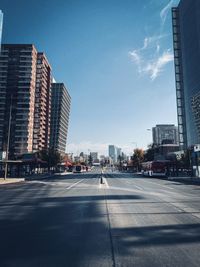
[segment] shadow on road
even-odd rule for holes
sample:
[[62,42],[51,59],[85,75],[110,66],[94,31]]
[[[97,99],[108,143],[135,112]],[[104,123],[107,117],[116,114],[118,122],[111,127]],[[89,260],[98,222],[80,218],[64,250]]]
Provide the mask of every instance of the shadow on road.
[[[69,267],[84,266],[112,266],[110,247],[110,241],[108,231],[108,220],[105,200],[132,200],[133,205],[139,199],[143,199],[143,197],[138,195],[89,195],[53,197],[54,196],[47,197],[49,186],[27,185],[20,189],[13,187],[13,192],[4,195],[5,199],[1,202],[0,219],[0,238],[1,236],[0,249],[1,253],[0,260],[0,267],[43,267],[45,266],[50,267],[65,266]],[[143,247],[181,245],[179,244],[200,243],[200,224],[185,224],[183,225],[167,225],[143,226],[124,228],[112,228],[111,231],[114,242],[114,249],[117,245],[119,255],[130,255],[130,249],[134,250]]]

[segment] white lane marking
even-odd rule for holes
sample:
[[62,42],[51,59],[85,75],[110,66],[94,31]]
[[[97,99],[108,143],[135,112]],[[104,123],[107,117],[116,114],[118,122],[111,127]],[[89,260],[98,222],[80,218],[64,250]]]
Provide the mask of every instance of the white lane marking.
[[142,191],[144,191],[144,188],[141,187],[136,185],[133,183],[134,184],[130,184]]
[[107,188],[109,188],[109,186],[106,178],[104,177],[103,176],[103,180]]
[[[104,188],[104,184],[106,188],[109,188],[108,182],[107,182],[106,178],[102,176],[103,182],[103,183],[102,185],[100,181],[99,188]],[[101,178],[100,177],[100,179],[101,179]]]
[[83,181],[84,179],[81,180],[65,188],[68,189],[66,190],[70,189]]

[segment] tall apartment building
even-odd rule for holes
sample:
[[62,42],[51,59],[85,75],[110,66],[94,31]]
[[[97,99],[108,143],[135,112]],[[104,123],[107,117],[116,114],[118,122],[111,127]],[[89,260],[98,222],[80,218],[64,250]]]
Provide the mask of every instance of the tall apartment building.
[[51,90],[52,97],[51,106],[51,121],[50,126],[51,124],[50,131],[50,147],[59,152],[64,154],[65,152],[67,140],[68,127],[70,110],[71,98],[68,91],[63,83],[52,83]]
[[159,124],[161,125],[156,125],[156,126],[152,128],[152,131],[153,143],[158,145],[165,144],[177,144],[179,143],[178,138],[178,127],[172,124]]
[[180,144],[182,148],[196,144],[200,144],[200,72],[200,22],[200,0],[181,0],[178,6],[172,9],[173,42],[174,46],[174,55],[175,73],[176,85],[177,105],[179,136]]
[[33,144],[33,151],[35,152],[39,150],[46,149],[49,147],[50,135],[50,127],[51,105],[51,84],[52,80],[51,73],[51,67],[44,53],[38,53],[37,55],[36,72],[36,76],[35,99],[35,104],[34,121]]
[[[8,140],[8,133],[10,127],[9,150],[10,157],[28,152],[32,152],[36,149],[35,144],[39,144],[37,149],[46,148],[48,142],[46,139],[45,130],[43,134],[44,127],[49,128],[48,122],[49,110],[49,103],[46,99],[50,91],[50,83],[46,77],[46,76],[50,77],[46,67],[39,68],[38,62],[45,56],[40,54],[33,45],[27,44],[9,44],[5,45],[2,45],[2,49],[0,57],[0,151],[6,151]],[[37,125],[37,117],[38,107],[42,115],[38,117],[40,125],[44,126],[39,134],[36,133]],[[39,105],[37,99],[40,98]],[[39,91],[35,89],[40,87]],[[44,106],[40,102],[45,103]]]

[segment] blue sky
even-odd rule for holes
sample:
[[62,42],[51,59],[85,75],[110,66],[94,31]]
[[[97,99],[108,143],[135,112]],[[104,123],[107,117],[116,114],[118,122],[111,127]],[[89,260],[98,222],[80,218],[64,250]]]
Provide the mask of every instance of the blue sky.
[[169,123],[177,124],[176,119],[176,104],[173,59],[170,8],[178,4],[179,0],[61,0],[1,0],[0,7],[4,13],[3,43],[33,43],[39,51],[44,51],[51,64],[56,81],[65,83],[69,90],[72,100],[67,151],[77,153],[89,150],[107,154],[107,144],[114,144],[123,148],[125,152],[130,153],[136,146],[145,148],[152,141],[151,132],[146,130],[156,124]]

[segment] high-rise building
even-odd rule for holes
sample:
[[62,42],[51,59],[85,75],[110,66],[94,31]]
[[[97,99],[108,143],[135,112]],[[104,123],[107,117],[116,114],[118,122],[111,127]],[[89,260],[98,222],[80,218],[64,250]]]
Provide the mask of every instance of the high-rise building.
[[[46,134],[49,128],[48,120],[49,114],[48,108],[49,102],[49,90],[50,82],[45,76],[50,76],[45,65],[46,64],[39,66],[39,62],[43,56],[39,53],[33,45],[29,44],[9,44],[3,45],[0,57],[0,151],[6,151],[8,144],[9,144],[9,157],[30,152],[36,150],[35,144],[39,144],[37,148],[38,150],[46,147],[48,143],[48,134]],[[36,131],[38,126],[42,126],[39,135]],[[45,103],[44,105],[40,103],[40,101]],[[36,100],[40,98],[39,102]],[[37,117],[38,112],[39,112],[39,116]]]
[[156,125],[156,126],[152,128],[153,142],[153,143],[158,145],[165,144],[178,144],[178,127],[172,124],[159,124],[161,125]]
[[1,42],[2,36],[3,22],[3,14],[1,10],[0,11],[0,52],[1,50]]
[[50,136],[50,147],[57,151],[61,153],[65,153],[66,146],[67,140],[68,127],[70,110],[71,98],[64,84],[62,83],[52,83],[51,91],[52,95],[51,108],[51,127]]
[[122,149],[118,147],[116,147],[116,152],[117,156],[116,154],[117,158],[117,162],[119,160],[119,156],[123,155],[122,154]]
[[51,74],[51,67],[44,53],[37,53],[36,76],[35,99],[34,123],[33,142],[33,151],[35,152],[39,150],[47,149],[49,147],[50,135],[50,122],[51,108],[50,110],[51,104],[51,83],[52,79]]
[[109,145],[108,148],[108,154],[110,158],[111,158],[113,163],[115,163],[119,160],[119,156],[123,155],[122,154],[122,149],[114,145]]
[[200,144],[200,74],[200,45],[199,47],[200,39],[200,0],[181,0],[178,6],[172,9],[173,42],[174,46],[174,54],[175,74],[176,84],[177,106],[178,120],[179,134],[180,146],[185,149],[189,146],[196,144]]
[[92,158],[93,162],[98,160],[98,152],[91,152],[90,154]]
[[117,161],[117,151],[116,146],[112,145],[109,145],[108,150],[108,154],[111,159],[112,159],[113,163],[116,163]]

